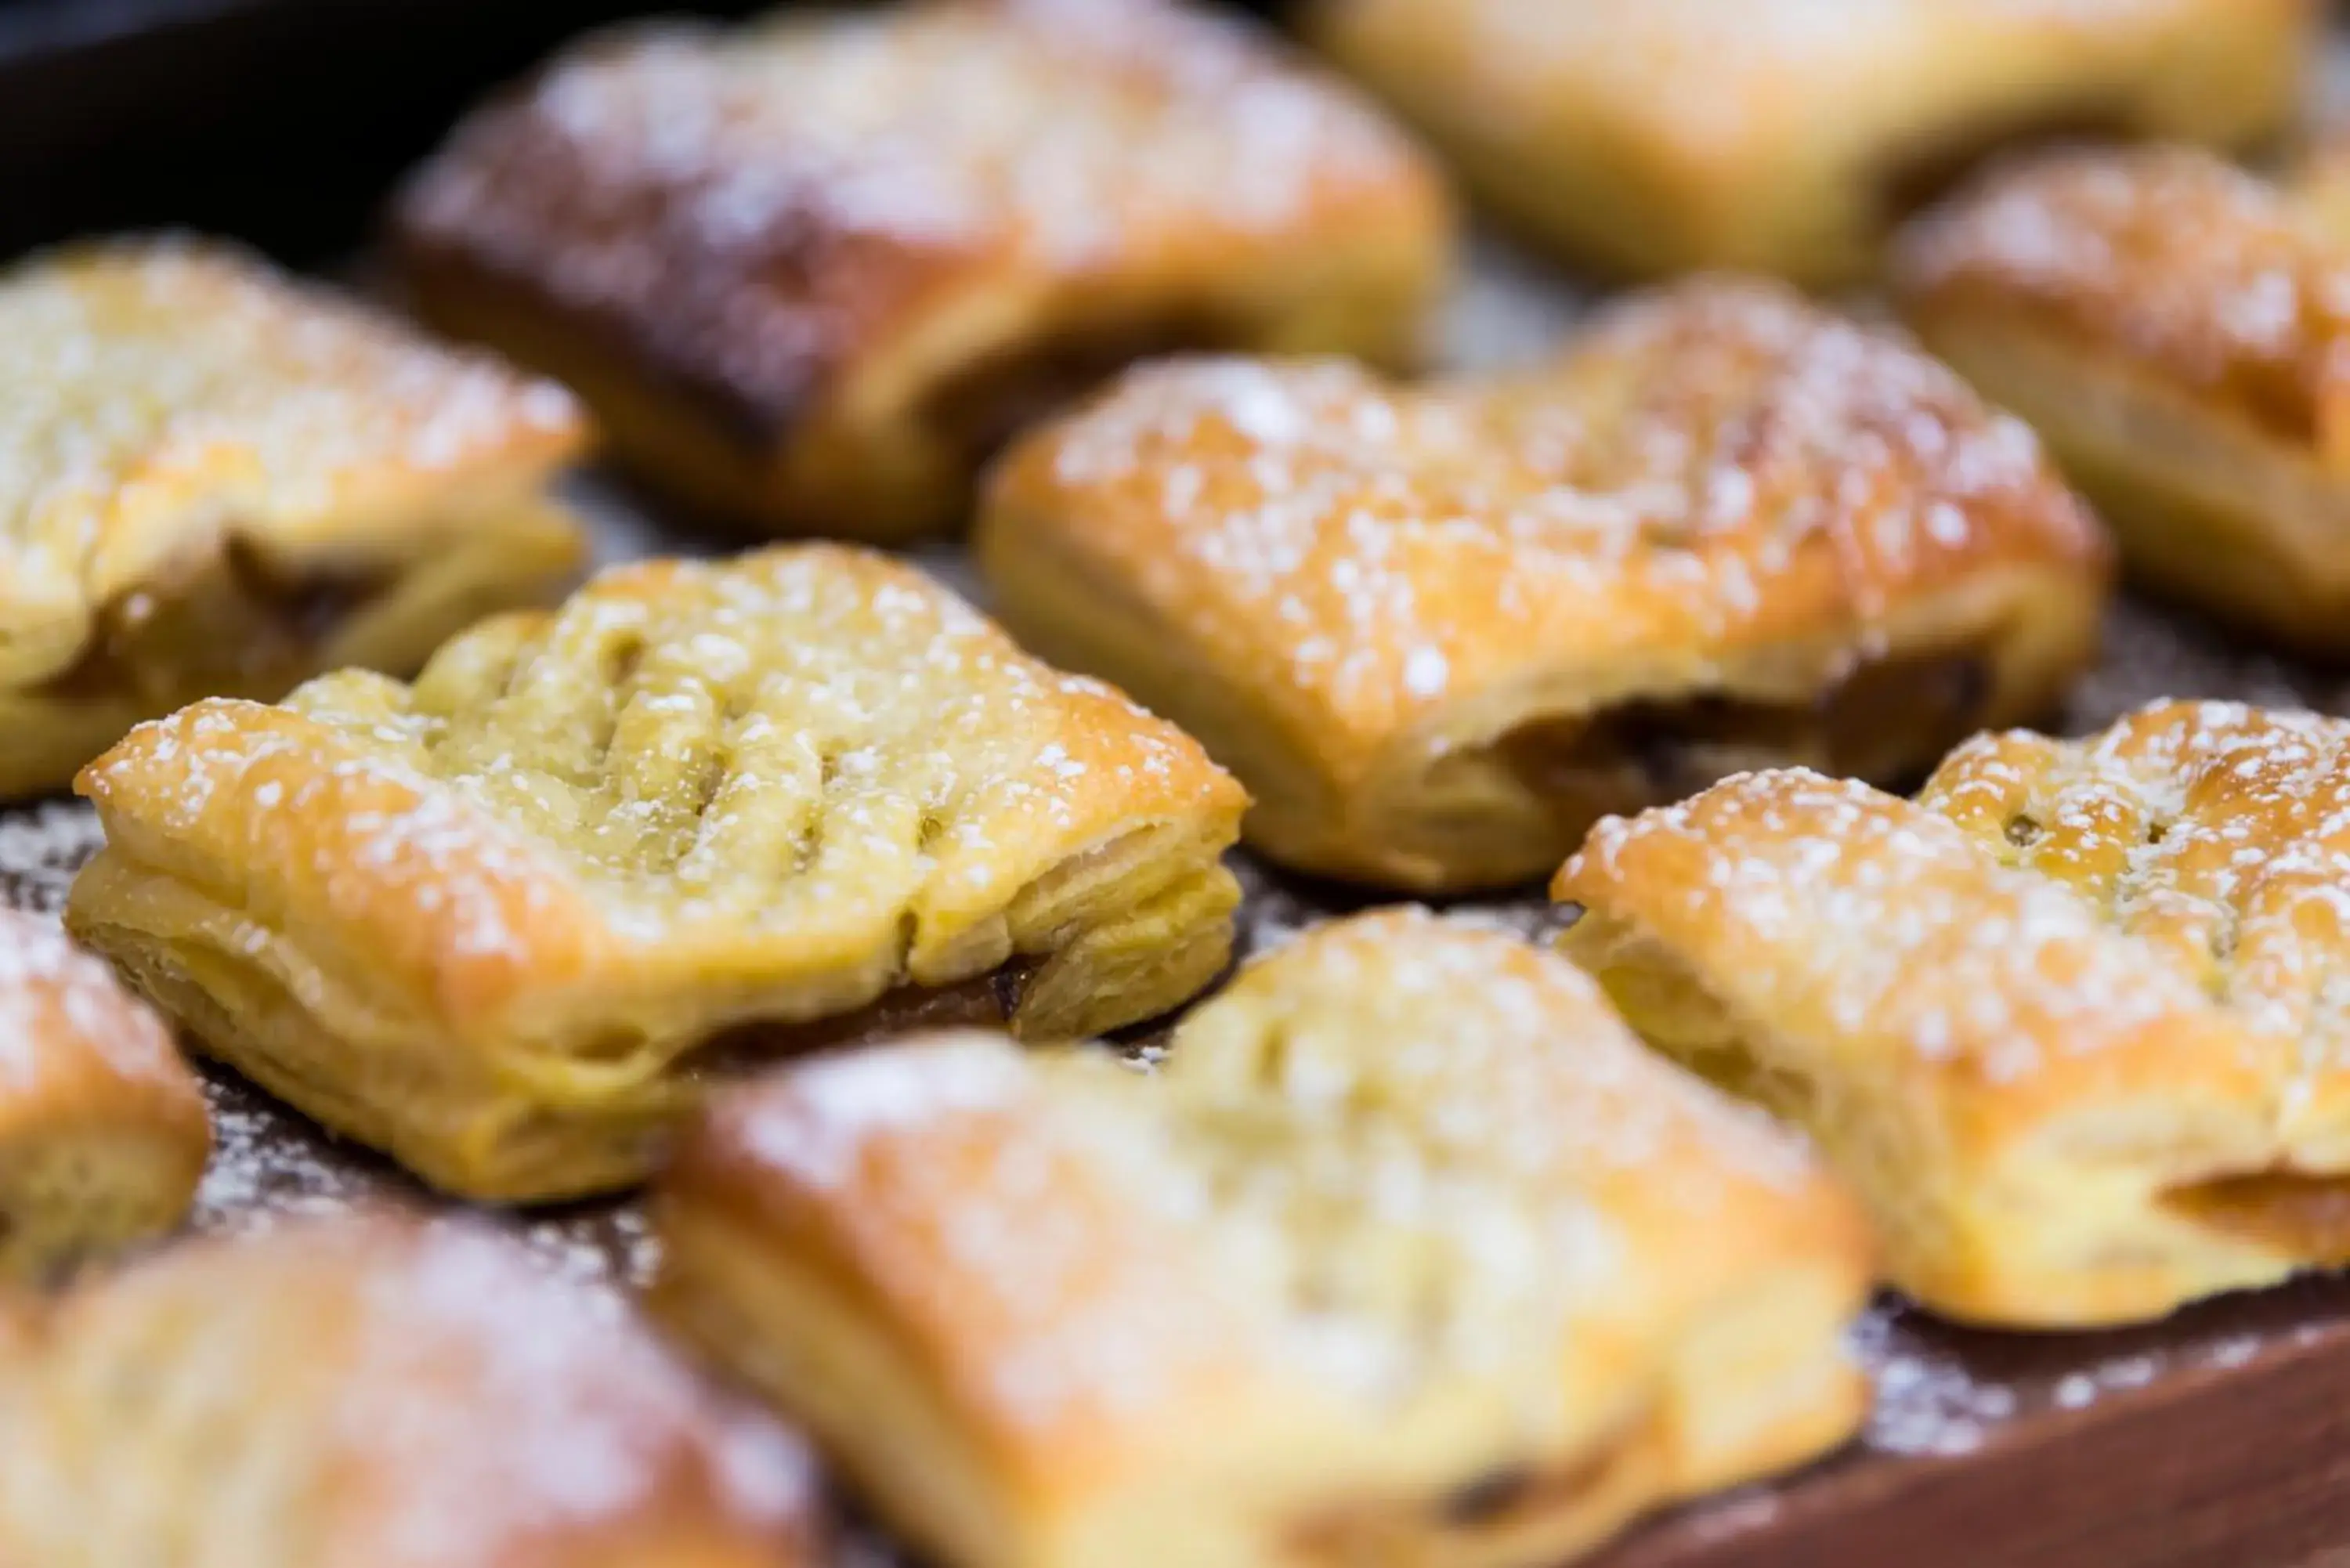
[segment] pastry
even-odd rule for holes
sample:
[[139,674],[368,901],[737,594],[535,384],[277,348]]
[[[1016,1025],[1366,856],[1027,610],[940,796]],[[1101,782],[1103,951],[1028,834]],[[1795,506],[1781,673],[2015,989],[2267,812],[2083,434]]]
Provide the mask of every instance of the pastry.
[[558,594],[584,553],[576,525],[543,494],[551,474],[584,441],[579,415],[561,389],[423,343],[403,329],[280,276],[254,257],[210,242],[168,239],[100,244],[51,253],[0,273],[0,800],[57,788],[136,722],[213,693],[275,698],[317,670],[352,665],[412,671],[443,638],[484,613]]
[[68,1568],[797,1568],[827,1559],[805,1452],[782,1430],[712,1396],[611,1302],[552,1278],[516,1243],[473,1225],[381,1215],[298,1222],[254,1239],[196,1241],[28,1311],[16,1341],[0,1346],[0,1562]]
[[1345,88],[1288,61],[1247,26],[1160,0],[919,0],[857,14],[785,14],[734,33],[672,23],[597,37],[466,123],[404,192],[396,221],[407,274],[431,318],[560,375],[593,402],[620,452],[650,477],[715,514],[760,529],[898,540],[959,522],[977,464],[1023,421],[1139,355],[1182,346],[1409,357],[1449,269],[1451,217],[1440,181],[1413,147]]
[[553,1199],[625,1185],[643,1175],[661,1131],[709,1080],[753,1060],[913,1017],[998,1021],[1032,1038],[1073,1037],[1156,1015],[1203,987],[1225,963],[1237,886],[1218,857],[1235,836],[1244,795],[1189,739],[1097,683],[1057,674],[915,570],[854,549],[810,545],[717,563],[661,561],[608,571],[556,611],[494,618],[447,644],[413,684],[352,671],[309,682],[280,706],[212,701],[141,728],[81,775],[109,842],[74,885],[68,920],[212,1053],[336,1130],[385,1149],[441,1189],[478,1199]]
[[1748,775],[1680,805],[1601,826],[1555,889],[1586,911],[1563,940],[1652,1043],[1703,1073],[1803,1121],[1875,1210],[1895,1282],[1933,1309],[1965,1320],[2012,1326],[2073,1327],[2156,1318],[2191,1299],[2350,1261],[2350,1039],[2338,1004],[2350,975],[2350,722],[2219,703],[2172,703],[2147,710],[2084,742],[2019,733],[1983,737],[1955,753],[1916,804],[1794,771]]
[[1269,857],[1315,872],[1424,891],[1505,884],[1547,874],[1599,815],[1680,796],[1741,767],[1794,760],[1887,780],[1920,772],[1981,724],[2022,720],[2048,704],[2093,653],[2107,571],[2104,539],[2018,422],[1987,410],[1953,377],[1898,339],[1823,314],[1774,286],[1705,279],[1616,306],[1546,367],[1503,378],[1403,390],[1345,364],[1199,360],[1139,369],[1091,406],[1020,443],[993,479],[976,543],[999,614],[1044,656],[1104,675],[1198,735],[1254,793],[1249,838]]
[[49,918],[0,908],[0,1280],[40,1280],[57,1273],[79,1260],[166,1232],[181,1220],[193,1197],[210,1150],[209,1121],[202,1093],[160,1019],[121,988],[100,960],[77,950]]
[[664,1254],[654,1309],[718,1361],[799,1415],[895,1527],[952,1568],[1319,1563],[1554,1564],[1658,1502],[1791,1465],[1843,1440],[1866,1403],[1840,1332],[1866,1299],[1869,1258],[1856,1213],[1800,1145],[1643,1051],[1573,967],[1514,939],[1405,910],[1323,927],[1258,963],[1180,1024],[1155,1076],[1103,1053],[1022,1054],[1000,1038],[963,1032],[802,1064],[720,1097],[686,1138],[655,1199]]
[[1532,234],[1576,256],[1642,273],[1731,265],[1824,283],[1857,281],[1871,272],[1890,225],[1995,149],[2053,135],[2150,136],[2232,146],[2267,140],[2293,117],[2304,67],[2320,50],[2315,0],[1314,0],[1307,23],[1331,53],[1428,131],[1455,160],[1478,192]]
[[2132,570],[2154,587],[2267,636],[2325,654],[2350,651],[2350,203],[2331,199],[2332,179],[2282,187],[2189,150],[2155,150],[2046,158],[2007,169],[1919,222],[1902,240],[1895,272],[1903,311],[1926,340],[1991,397],[2031,421],[2113,524]]

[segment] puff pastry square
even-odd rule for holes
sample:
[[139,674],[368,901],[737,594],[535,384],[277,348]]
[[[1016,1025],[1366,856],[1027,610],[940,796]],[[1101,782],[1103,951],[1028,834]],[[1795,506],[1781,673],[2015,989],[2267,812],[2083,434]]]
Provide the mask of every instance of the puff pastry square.
[[1051,671],[914,569],[851,549],[806,545],[718,562],[653,562],[605,573],[556,612],[495,618],[449,643],[412,685],[351,671],[308,683],[280,706],[217,700],[141,728],[81,775],[109,841],[75,883],[68,919],[211,1052],[334,1128],[388,1151],[440,1188],[473,1197],[543,1200],[621,1186],[643,1174],[662,1130],[710,1079],[747,1063],[910,1015],[1002,1022],[1032,1037],[1073,1037],[1158,1014],[1203,987],[1225,964],[1237,887],[1218,857],[1235,836],[1244,795],[1188,738],[1097,683]]
[[685,1143],[656,1200],[666,1260],[653,1298],[665,1320],[805,1419],[899,1530],[956,1568],[1067,1568],[1111,1562],[1202,1568],[1308,1563],[1546,1564],[1602,1538],[1647,1506],[1798,1462],[1848,1435],[1866,1401],[1840,1334],[1866,1295],[1869,1257],[1856,1211],[1798,1143],[1644,1051],[1573,966],[1513,938],[1400,910],[1319,929],[1260,962],[1184,1021],[1155,1076],[1103,1053],[1025,1054],[985,1034],[936,1037],[802,1065],[717,1100]]
[[619,447],[648,474],[716,513],[763,529],[896,540],[960,522],[977,464],[1021,423],[1139,356],[1184,346],[1409,358],[1450,267],[1451,218],[1440,180],[1412,146],[1344,88],[1291,62],[1244,26],[1161,0],[921,0],[851,14],[785,15],[733,33],[672,25],[599,37],[467,123],[406,192],[398,220],[410,276],[432,318],[548,369],[588,394]]
[[282,276],[245,254],[208,242],[151,239],[52,252],[0,274],[0,799],[58,788],[135,723],[209,694],[276,697],[318,670],[350,665],[412,671],[440,641],[482,614],[557,595],[583,559],[582,536],[542,491],[585,437],[576,405],[556,386],[525,380],[477,357],[455,355]]
[[2317,0],[1315,0],[1307,20],[1330,52],[1430,133],[1487,201],[1565,251],[1620,269],[1663,273],[1707,265],[1750,267],[1819,283],[1856,282],[1871,272],[1890,226],[1966,168],[1999,148],[2049,134],[2149,136],[2225,145],[2259,141],[2285,126],[2298,105],[2303,65],[2318,52]]
[[1344,364],[1204,360],[1139,369],[1097,403],[1015,447],[993,479],[976,542],[999,614],[1046,657],[1109,677],[1201,738],[1256,795],[1250,840],[1276,860],[1367,882],[1430,890],[1511,883],[1547,874],[1600,815],[1679,797],[1740,767],[1795,760],[1884,779],[1921,772],[1984,722],[2016,722],[2043,707],[2092,654],[2108,568],[2103,538],[2020,423],[1986,409],[1952,376],[1898,339],[1825,315],[1774,286],[1705,279],[1616,307],[1548,367],[1521,376],[1405,390]]
[[2153,586],[2268,637],[2328,654],[2350,650],[2350,205],[2322,163],[2288,185],[2274,184],[2198,152],[2167,150],[2045,158],[2000,171],[1905,234],[1895,274],[1904,312],[1924,338],[1991,398],[2030,420],[2115,526],[2131,568]]
[[1676,807],[1604,825],[1560,876],[1557,893],[1586,909],[1564,940],[1653,1044],[1799,1119],[1817,1136],[1875,1210],[1896,1282],[1931,1307],[1960,1318],[2018,1326],[2074,1326],[2152,1318],[2194,1298],[2350,1260],[2350,722],[2217,703],[2152,707],[2084,742],[2019,733],[1983,737],[1955,753],[1916,804],[1793,771],[1748,776]]
[[0,1279],[37,1282],[83,1259],[163,1233],[181,1221],[193,1198],[210,1151],[209,1120],[200,1087],[159,1017],[122,988],[102,961],[74,947],[53,919],[0,908]]
[[195,1241],[30,1310],[20,1338],[0,1348],[0,1559],[47,1568],[803,1568],[827,1560],[805,1450],[783,1431],[712,1397],[613,1303],[553,1279],[515,1242],[471,1226],[384,1215],[297,1223],[252,1240]]

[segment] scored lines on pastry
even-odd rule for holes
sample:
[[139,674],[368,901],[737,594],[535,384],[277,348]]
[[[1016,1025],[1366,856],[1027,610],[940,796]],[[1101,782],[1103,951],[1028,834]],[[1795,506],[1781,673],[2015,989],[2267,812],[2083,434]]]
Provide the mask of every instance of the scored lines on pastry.
[[2052,1328],[2155,1319],[2185,1302],[2350,1259],[2343,1182],[2350,1159],[2344,997],[2350,994],[2350,722],[2220,703],[2164,703],[2081,742],[2017,732],[1984,737],[1955,752],[1916,803],[1794,770],[1746,775],[1680,805],[1601,825],[1555,888],[1585,911],[1562,940],[1653,1044],[1809,1127],[1873,1208],[1896,1283],[1932,1309],[1974,1322]]
[[1142,355],[1188,346],[1411,357],[1449,273],[1452,220],[1440,176],[1378,112],[1242,22],[1168,0],[918,0],[852,13],[790,12],[734,30],[667,23],[593,38],[462,125],[400,201],[397,248],[428,317],[552,371],[588,395],[624,457],[688,500],[761,530],[898,540],[959,522],[977,464],[1022,421]]
[[57,788],[135,723],[209,694],[275,698],[319,670],[352,665],[412,671],[441,640],[485,613],[557,596],[583,562],[584,544],[574,521],[543,493],[555,472],[585,444],[583,418],[567,394],[473,355],[451,351],[218,242],[167,238],[97,243],[41,254],[0,273],[0,800]]
[[854,549],[809,545],[716,562],[652,561],[604,573],[557,610],[492,618],[450,642],[412,684],[353,671],[309,682],[280,706],[212,701],[141,728],[82,775],[108,843],[76,882],[68,918],[212,1053],[332,1127],[387,1150],[439,1187],[468,1196],[542,1199],[610,1189],[642,1176],[666,1127],[711,1078],[845,1034],[925,1019],[1004,1021],[1031,1038],[1074,1037],[1157,1015],[1202,988],[1226,962],[1238,887],[1218,858],[1236,836],[1243,793],[1185,736],[1098,683],[1040,665],[970,607],[910,567]]
[[2022,722],[2044,709],[2093,655],[2108,571],[2104,538],[2021,423],[1985,407],[1958,379],[1896,336],[1836,318],[1774,286],[1709,277],[1611,306],[1546,364],[1523,373],[1403,389],[1339,361],[1184,360],[1135,370],[1101,398],[1018,443],[992,477],[976,542],[997,614],[1046,658],[1104,675],[1197,735],[1251,787],[1250,841],[1274,860],[1375,884],[1432,890],[1503,885],[1548,874],[1599,815],[1679,797],[1741,767],[1794,761],[1889,781],[1923,769],[1981,724]]
[[1258,961],[1182,1022],[1153,1074],[1096,1049],[1035,1054],[977,1032],[933,1036],[795,1065],[712,1100],[656,1193],[664,1262],[651,1298],[660,1316],[804,1422],[894,1526],[956,1568],[1050,1568],[1113,1562],[1214,1565],[1380,1561],[1536,1566],[1593,1545],[1651,1506],[1795,1465],[1850,1434],[1866,1400],[1841,1333],[1867,1297],[1870,1256],[1858,1212],[1800,1141],[1645,1050],[1573,965],[1514,937],[1397,910],[1321,927]]

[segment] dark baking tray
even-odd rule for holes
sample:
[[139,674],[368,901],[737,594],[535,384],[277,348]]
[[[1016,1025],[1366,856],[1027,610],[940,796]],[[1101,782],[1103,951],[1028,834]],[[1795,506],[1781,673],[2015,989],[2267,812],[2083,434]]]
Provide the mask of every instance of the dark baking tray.
[[[2350,1568],[2350,1281],[2325,1279],[2203,1305],[2162,1324],[2126,1333],[2028,1337],[1954,1331],[1887,1300],[1856,1334],[1878,1390],[1866,1434],[1844,1452],[1798,1475],[1716,1498],[1650,1523],[1597,1559],[1598,1568]],[[0,0],[0,252],[97,227],[187,222],[234,233],[300,259],[346,256],[359,244],[388,178],[435,139],[457,107],[566,34],[622,8],[600,0],[556,7],[463,0]],[[424,1199],[397,1170],[327,1136],[232,1076],[211,1075],[219,1147],[194,1222],[204,1231],[246,1228],[382,1196]],[[2156,696],[2230,696],[2345,711],[2350,678],[2245,649],[2183,615],[2130,599],[2116,608],[2104,661],[2075,694],[2064,723],[2086,730]],[[1451,311],[1451,357],[1467,364],[1526,358],[1557,337],[1589,295],[1574,281],[1489,242]],[[641,1280],[654,1257],[639,1210],[624,1202],[577,1206],[509,1221],[560,1272],[600,1289]],[[0,814],[0,898],[52,908],[98,835],[79,805],[53,802]],[[590,474],[577,488],[612,556],[706,545],[624,487]],[[1244,945],[1260,945],[1357,900],[1245,861]],[[1546,929],[1548,914],[1533,894],[1484,906],[1534,933]],[[967,591],[974,586],[958,552],[941,547],[922,563]]]

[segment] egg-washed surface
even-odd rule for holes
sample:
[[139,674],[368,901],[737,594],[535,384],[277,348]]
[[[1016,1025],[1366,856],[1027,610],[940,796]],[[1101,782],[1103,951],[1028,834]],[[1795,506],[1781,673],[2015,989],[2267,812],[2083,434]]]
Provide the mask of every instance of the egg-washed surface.
[[317,671],[350,665],[407,671],[475,617],[556,595],[579,566],[584,542],[574,522],[543,495],[550,478],[588,439],[577,405],[561,388],[447,348],[330,291],[297,284],[234,245],[179,236],[65,246],[0,272],[0,798],[54,789],[133,724],[203,696],[234,692],[272,699]]
[[1866,281],[1888,223],[2002,150],[2065,136],[2116,134],[2240,146],[2271,136],[2290,115],[2319,6],[2312,0],[1310,0],[1305,27],[1447,151],[1471,190],[1565,253],[1644,273],[1739,265],[1822,283]]
[[2107,576],[2104,539],[2025,431],[1899,338],[1827,314],[1775,285],[1697,278],[1609,306],[1539,370],[1398,389],[1343,362],[1205,358],[1140,368],[1083,409],[1019,441],[990,483],[972,543],[1003,621],[1048,659],[1109,678],[1193,732],[1252,789],[1251,845],[1289,867],[1419,893],[1505,887],[1556,866],[1600,815],[1672,800],[1740,768],[1797,762],[1889,784],[1923,769],[1976,728],[2037,715],[2089,657]]
[[398,249],[426,315],[556,374],[588,397],[616,449],[678,493],[768,529],[901,540],[953,524],[975,467],[1016,423],[1132,358],[1189,344],[1408,356],[1449,264],[1451,208],[1431,163],[1355,94],[1230,18],[1158,0],[919,1],[874,10],[795,7],[736,31],[652,23],[584,42],[461,124],[398,203]]
[[[1571,962],[1510,936],[1405,908],[1327,924],[1255,962],[1175,1028],[1167,1057],[1148,1078],[1094,1053],[1024,1053],[997,1034],[950,1033],[816,1061],[719,1098],[682,1140],[654,1201],[665,1257],[653,1310],[706,1353],[794,1411],[911,1536],[957,1563],[1419,1563],[1548,1565],[1658,1503],[1785,1469],[1843,1443],[1864,1408],[1842,1331],[1866,1298],[1873,1250],[1856,1205],[1802,1141],[1647,1052]],[[968,1507],[933,1504],[951,1474],[969,1481]]]
[[1190,739],[1100,684],[1044,667],[932,578],[874,552],[811,544],[718,561],[666,559],[613,566],[550,614],[494,617],[449,642],[412,684],[352,670],[308,682],[280,705],[210,701],[140,729],[79,776],[110,841],[75,882],[67,920],[206,1049],[336,1128],[395,1155],[445,1192],[485,1200],[545,1201],[627,1188],[649,1170],[663,1128],[711,1082],[821,1043],[877,1005],[892,1023],[993,1017],[1028,1040],[1074,1039],[1159,1016],[1212,981],[1224,964],[1237,887],[1218,860],[1235,837],[1244,794]]
[[2186,1302],[2280,1281],[2343,1260],[2340,1117],[2345,802],[2344,721],[2209,701],[2153,704],[2077,742],[2021,731],[1979,737],[1955,751],[1914,801],[1795,769],[1741,775],[1681,804],[1601,825],[1553,885],[1556,895],[1588,908],[1563,940],[1654,1045],[1810,1127],[1877,1219],[1888,1282],[1949,1318],[2012,1327],[2076,1328],[2158,1320]]
[[[2043,1421],[2215,1370],[2240,1367],[2303,1343],[2350,1310],[2350,1284],[2317,1280],[2204,1305],[2157,1327],[2058,1337],[1981,1334],[1937,1324],[1890,1303],[1872,1310],[1856,1333],[1858,1349],[1877,1391],[1864,1438],[1826,1465],[1829,1472],[1865,1472],[1918,1456],[1964,1456],[2019,1437]],[[420,1198],[421,1189],[384,1159],[337,1140],[231,1074],[204,1070],[218,1145],[192,1224],[199,1233],[267,1229],[299,1215],[346,1210],[387,1197]],[[2350,679],[2252,649],[2168,612],[2126,598],[2116,608],[2102,662],[2077,686],[2056,732],[2084,734],[2164,695],[2230,697],[2266,705],[2350,713]],[[1478,366],[1525,361],[1575,318],[1582,297],[1517,252],[1489,246],[1451,310],[1447,330],[1455,361]],[[640,1206],[623,1200],[586,1203],[506,1220],[552,1272],[612,1290],[647,1282],[656,1258]],[[0,898],[20,907],[59,909],[74,871],[99,845],[94,815],[83,805],[52,801],[0,812]],[[1267,869],[1243,854],[1234,859],[1246,896],[1238,921],[1243,952],[1280,944],[1314,921],[1362,907],[1362,897]],[[691,539],[664,529],[626,489],[589,480],[571,497],[592,523],[607,558],[693,546]],[[1659,1530],[1698,1540],[1746,1530],[1777,1512],[1781,1488],[1702,1502]],[[1547,900],[1534,889],[1456,907],[1531,937],[1555,930]],[[917,559],[957,589],[976,594],[976,579],[960,552],[936,548]],[[874,1568],[890,1557],[887,1543],[872,1542]],[[1128,1047],[1148,1055],[1157,1041],[1143,1036]]]

